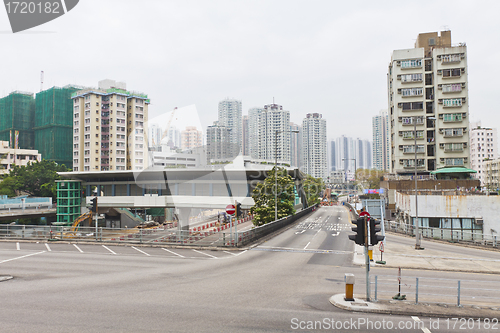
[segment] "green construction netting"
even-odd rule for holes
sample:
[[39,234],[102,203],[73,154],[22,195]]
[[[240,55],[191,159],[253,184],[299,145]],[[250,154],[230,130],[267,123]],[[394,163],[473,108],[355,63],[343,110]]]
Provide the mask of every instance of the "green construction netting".
[[71,98],[71,94],[79,89],[71,87],[60,88],[54,87],[36,94],[35,127],[35,136],[34,141],[35,149],[37,149],[44,159],[51,160],[59,164],[65,164],[67,168],[72,168],[72,157],[73,149],[72,145],[73,129],[73,102]]
[[[11,142],[11,135],[14,142],[16,139],[16,131],[18,131],[18,148],[30,149],[34,149],[34,134],[33,129],[34,123],[35,101],[32,94],[19,92],[16,91],[3,98],[0,99],[0,140]],[[12,145],[14,148],[14,143]]]

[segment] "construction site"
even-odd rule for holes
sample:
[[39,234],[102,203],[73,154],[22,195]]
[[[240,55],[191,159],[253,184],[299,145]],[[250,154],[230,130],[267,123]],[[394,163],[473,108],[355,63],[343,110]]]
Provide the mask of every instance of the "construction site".
[[34,149],[34,133],[33,129],[34,125],[35,101],[33,93],[28,92],[14,91],[7,96],[0,99],[0,140],[9,142],[10,148]]
[[73,149],[72,145],[73,127],[73,107],[71,94],[83,88],[71,85],[61,87],[55,87],[36,93],[34,121],[34,147],[42,155],[43,159],[55,162],[59,164],[64,164],[67,168],[72,168],[73,163],[72,158]]

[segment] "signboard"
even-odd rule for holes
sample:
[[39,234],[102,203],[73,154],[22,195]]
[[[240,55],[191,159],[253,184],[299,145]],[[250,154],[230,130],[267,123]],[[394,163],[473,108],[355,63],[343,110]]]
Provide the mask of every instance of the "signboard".
[[364,194],[382,194],[384,193],[384,189],[382,188],[380,189],[364,189]]
[[229,205],[227,205],[226,208],[226,213],[230,215],[234,215],[235,211],[235,206],[231,204]]

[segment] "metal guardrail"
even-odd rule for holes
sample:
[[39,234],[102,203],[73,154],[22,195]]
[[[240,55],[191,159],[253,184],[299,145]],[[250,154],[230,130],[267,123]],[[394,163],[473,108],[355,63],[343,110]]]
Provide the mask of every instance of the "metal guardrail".
[[67,241],[92,242],[169,245],[178,245],[208,247],[227,247],[242,246],[250,243],[283,227],[292,223],[298,219],[314,210],[315,205],[293,215],[246,231],[236,232],[237,225],[251,220],[251,216],[232,223],[232,228],[229,223],[220,226],[215,222],[195,227],[189,230],[178,230],[175,222],[167,225],[153,228],[121,228],[85,227],[81,226],[75,231],[71,231],[71,226],[46,226],[24,225],[0,225],[0,239],[9,239],[14,240],[19,239],[49,241]]
[[406,295],[405,299],[417,303],[453,304],[458,306],[467,305],[496,306],[500,305],[500,290],[498,286],[499,281],[454,279],[409,276],[383,275],[374,275],[374,281],[369,281],[374,291],[374,297],[375,301],[382,299],[391,299],[399,293],[399,287],[401,291],[401,295]]
[[[499,246],[497,236],[487,235],[483,234],[481,231],[448,229],[426,227],[420,226],[419,230],[422,237],[443,240],[447,240],[453,242],[463,242],[478,245],[497,247]],[[385,221],[385,230],[415,236],[415,226],[404,223],[391,221]]]

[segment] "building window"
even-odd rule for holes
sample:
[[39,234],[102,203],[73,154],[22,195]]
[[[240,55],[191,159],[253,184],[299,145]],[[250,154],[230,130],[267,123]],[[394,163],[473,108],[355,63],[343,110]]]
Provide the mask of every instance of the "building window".
[[414,59],[410,60],[407,60],[401,61],[401,67],[402,69],[411,68],[417,68],[422,67],[422,60],[420,59]]
[[453,99],[442,99],[443,107],[461,107],[462,105],[462,98],[457,98]]
[[423,94],[423,88],[407,88],[403,89],[398,89],[398,93],[399,91],[401,93],[403,97],[418,96],[422,96]]

